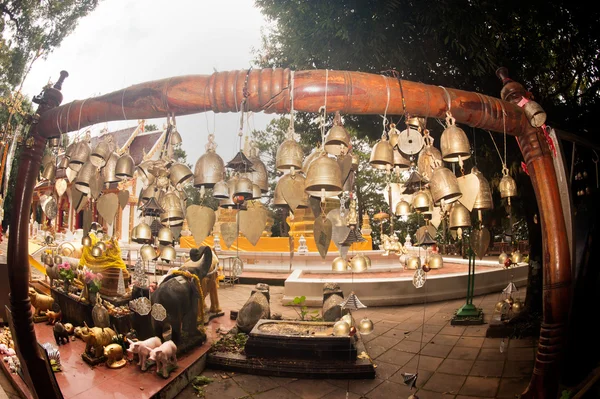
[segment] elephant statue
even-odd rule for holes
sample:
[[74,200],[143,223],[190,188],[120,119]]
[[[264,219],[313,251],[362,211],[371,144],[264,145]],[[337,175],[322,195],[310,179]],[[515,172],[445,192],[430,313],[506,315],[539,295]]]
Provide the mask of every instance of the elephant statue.
[[212,264],[212,251],[210,247],[202,246],[190,251],[190,260],[186,262],[179,268],[171,269],[167,275],[159,284],[151,296],[151,303],[162,305],[166,311],[166,318],[162,321],[153,320],[153,326],[155,335],[167,340],[163,333],[170,327],[171,331],[171,339],[182,353],[194,345],[203,343],[206,338],[203,325],[203,318],[199,320],[202,328],[198,330],[198,315],[203,313],[204,307],[204,296],[199,287],[202,280],[208,273]]

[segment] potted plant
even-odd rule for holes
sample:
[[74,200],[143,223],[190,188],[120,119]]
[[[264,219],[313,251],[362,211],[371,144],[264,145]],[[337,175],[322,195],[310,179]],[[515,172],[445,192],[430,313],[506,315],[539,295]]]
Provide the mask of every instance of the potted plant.
[[71,264],[65,261],[64,263],[58,265],[59,276],[63,280],[64,284],[64,289],[65,293],[69,294],[69,288],[71,284],[75,278],[76,272],[75,268],[71,266]]
[[100,290],[102,285],[102,281],[103,277],[101,273],[94,273],[87,269],[84,273],[85,286],[86,286],[88,293],[88,299],[90,303],[95,304],[97,295]]

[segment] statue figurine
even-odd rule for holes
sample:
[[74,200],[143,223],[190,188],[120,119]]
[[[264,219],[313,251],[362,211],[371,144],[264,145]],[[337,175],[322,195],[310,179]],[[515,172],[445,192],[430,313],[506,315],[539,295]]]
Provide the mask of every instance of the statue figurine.
[[127,361],[123,355],[123,347],[119,344],[113,343],[104,347],[104,356],[107,358],[106,363],[107,367],[114,369],[120,368],[126,365]]
[[407,252],[407,251],[398,240],[397,236],[395,234],[391,236],[385,235],[387,234],[382,234],[382,247],[385,252],[384,252],[383,256],[388,256],[390,252],[394,252],[394,253],[399,255]]
[[156,373],[165,379],[169,377],[170,372],[177,367],[177,360],[176,356],[177,348],[173,341],[170,340],[165,342],[158,347],[152,350],[150,353],[148,360],[155,362],[157,367]]
[[349,227],[353,227],[357,225],[358,223],[358,216],[356,210],[356,200],[352,199],[350,200],[349,211],[347,217],[347,224]]
[[406,247],[412,247],[412,244],[410,234],[407,234],[404,245]]

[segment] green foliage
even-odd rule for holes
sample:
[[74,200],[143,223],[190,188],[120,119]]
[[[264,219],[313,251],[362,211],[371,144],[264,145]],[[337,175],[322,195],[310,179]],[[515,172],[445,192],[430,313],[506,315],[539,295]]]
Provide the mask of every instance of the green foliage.
[[299,297],[295,297],[288,305],[294,306],[294,309],[300,318],[300,320],[305,321],[309,320],[313,321],[317,321],[321,320],[319,314],[319,310],[310,310],[307,306],[303,305],[306,300],[306,296],[301,296]]
[[213,343],[211,347],[211,351],[218,352],[222,352],[241,353],[244,349],[246,343],[248,339],[248,335],[243,333],[236,334],[227,334],[217,341]]
[[192,381],[192,386],[196,393],[196,397],[204,398],[205,394],[204,387],[209,384],[213,382],[213,379],[203,376],[199,375],[201,376],[196,376]]
[[563,390],[561,393],[560,399],[570,399],[572,394],[572,392],[568,390]]
[[149,132],[158,131],[159,130],[157,125],[155,124],[145,124],[144,126],[144,130],[145,132]]

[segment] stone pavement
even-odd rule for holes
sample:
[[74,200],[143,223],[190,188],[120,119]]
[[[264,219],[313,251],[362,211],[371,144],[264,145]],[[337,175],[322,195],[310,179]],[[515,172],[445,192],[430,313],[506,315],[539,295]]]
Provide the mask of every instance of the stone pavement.
[[[528,384],[532,371],[537,343],[533,338],[505,340],[505,350],[500,350],[502,339],[485,337],[487,325],[461,327],[450,325],[450,320],[455,310],[463,304],[465,300],[453,300],[422,305],[379,307],[370,307],[352,313],[357,322],[363,317],[368,317],[376,324],[373,333],[362,337],[365,342],[368,353],[376,365],[376,378],[371,380],[296,379],[261,376],[207,369],[202,374],[214,380],[205,387],[205,398],[306,399],[366,398],[371,399],[407,398],[414,393],[421,399],[443,398],[469,399],[482,398],[512,398],[521,393]],[[253,286],[249,285],[222,286],[218,289],[221,304],[226,313],[225,317],[229,317],[229,310],[239,310],[247,299]],[[283,287],[271,287],[271,311],[282,313],[284,318],[299,318],[293,307],[282,305]],[[500,297],[499,293],[474,297],[474,305],[483,308],[486,322],[493,316],[494,307]],[[414,373],[418,369],[419,375],[416,388],[411,391],[403,382],[402,372]],[[190,385],[178,395],[177,399],[196,398],[194,389]],[[519,291],[516,296],[524,300],[525,292]]]

